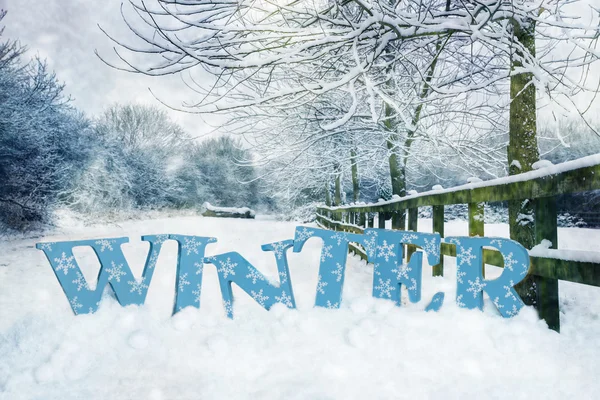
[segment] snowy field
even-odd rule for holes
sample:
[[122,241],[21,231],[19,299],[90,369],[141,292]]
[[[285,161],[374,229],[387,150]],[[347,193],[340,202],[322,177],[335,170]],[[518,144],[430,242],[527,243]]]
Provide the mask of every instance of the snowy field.
[[[445,277],[431,278],[431,268],[424,268],[423,301],[396,307],[390,302],[371,298],[371,269],[356,257],[349,257],[343,303],[340,310],[313,309],[321,245],[317,239],[309,240],[302,253],[289,255],[290,269],[298,310],[290,310],[278,305],[267,313],[236,287],[235,321],[225,317],[213,266],[206,267],[201,310],[189,308],[171,318],[175,284],[176,243],[170,241],[163,247],[145,306],[122,308],[111,298],[105,298],[97,314],[75,317],[43,253],[33,248],[36,242],[126,236],[132,243],[122,246],[133,271],[140,276],[148,245],[139,241],[142,234],[173,233],[218,237],[219,242],[208,246],[207,255],[237,250],[264,273],[277,276],[273,254],[260,251],[260,244],[291,238],[296,224],[263,219],[255,220],[242,220],[182,217],[126,222],[109,226],[62,228],[49,236],[0,242],[0,399],[66,400],[71,399],[303,399],[488,399],[592,399],[600,392],[600,288],[561,283],[562,334],[550,331],[531,309],[524,309],[514,320],[501,319],[487,299],[484,313],[458,309],[453,301],[455,286],[453,258],[446,258]],[[600,231],[581,229],[560,229],[559,247],[577,250],[600,250]],[[88,280],[95,276],[99,267],[90,248],[74,252]],[[422,310],[436,291],[446,292],[446,302],[440,313],[426,313]],[[463,221],[446,224],[446,235],[467,234],[467,225]],[[486,236],[506,235],[509,227],[501,225],[486,225]],[[419,229],[426,232],[432,221],[421,220]]]

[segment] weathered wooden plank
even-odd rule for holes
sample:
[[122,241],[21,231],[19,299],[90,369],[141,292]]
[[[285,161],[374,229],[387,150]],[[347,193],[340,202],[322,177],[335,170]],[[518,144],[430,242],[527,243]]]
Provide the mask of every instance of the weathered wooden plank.
[[[418,195],[405,197],[391,203],[382,205],[362,206],[350,207],[354,210],[375,212],[386,211],[393,211],[424,206],[494,202],[510,200],[531,199],[554,196],[567,193],[577,193],[600,189],[600,165],[593,166],[585,167],[562,172],[554,175],[545,176],[526,180],[531,173],[523,174],[523,181],[495,184],[491,181],[489,186],[471,188],[467,186],[463,188],[459,187],[455,191],[442,193],[422,193]],[[514,175],[512,179],[519,179],[520,175]]]
[[484,237],[484,203],[468,203],[469,227],[469,236],[475,236]]
[[[484,237],[484,203],[468,203],[468,216],[469,236],[476,237],[474,236]],[[482,274],[485,278],[485,263],[482,266]]]
[[349,252],[353,253],[358,256],[363,260],[368,262],[368,258],[366,254],[363,249],[359,246],[355,244],[351,243],[349,243]]
[[[417,232],[418,226],[418,208],[412,208],[408,210],[408,224],[407,229],[410,231]],[[412,255],[416,250],[416,246],[412,245],[407,245],[407,260],[409,260]]]
[[[538,257],[530,257],[531,264],[530,269],[531,274],[537,276],[600,287],[600,264],[596,263]],[[503,259],[500,252],[495,250],[483,249],[484,264],[500,267],[504,266]],[[319,222],[322,226],[331,229],[337,227],[341,230],[342,225],[350,232],[361,234],[363,230],[359,228],[327,220],[320,217]],[[454,257],[456,256],[456,252],[455,245],[447,243],[441,243],[441,254]]]
[[385,222],[387,217],[387,213],[383,212],[379,212],[378,215],[378,228],[383,229],[385,229]]
[[399,230],[405,230],[406,212],[407,211],[403,209],[396,211],[392,212],[392,229]]
[[[433,233],[439,233],[444,238],[444,205],[438,205],[433,207],[432,217],[433,219]],[[443,276],[444,258],[442,254],[440,257],[440,263],[433,267],[432,272],[434,276]]]
[[[547,277],[535,276],[534,280],[536,293],[535,306],[537,308],[539,316],[546,321],[550,329],[560,331],[559,293],[558,280]],[[549,240],[552,244],[551,248],[558,249],[557,208],[555,198],[539,198],[535,200],[535,239],[538,244],[545,240]]]
[[600,287],[600,264],[594,263],[536,257],[530,257],[531,263],[531,272],[533,275],[566,281]]
[[[530,257],[530,274],[541,277],[566,281],[600,287],[600,264],[576,261],[537,257]],[[484,249],[483,252],[484,263],[502,268],[504,265],[502,256],[500,252],[495,250]],[[441,248],[441,253],[445,255],[455,257],[456,253],[455,245],[447,243],[442,243]]]

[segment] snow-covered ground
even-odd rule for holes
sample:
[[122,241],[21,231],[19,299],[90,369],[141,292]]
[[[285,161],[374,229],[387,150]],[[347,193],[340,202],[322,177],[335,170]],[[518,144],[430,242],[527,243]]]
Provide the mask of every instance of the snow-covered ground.
[[[201,310],[189,308],[171,317],[175,283],[176,243],[170,242],[163,247],[145,306],[123,308],[107,297],[96,314],[75,317],[43,253],[34,248],[35,242],[104,237],[129,236],[131,244],[122,246],[134,273],[140,274],[148,247],[138,239],[142,234],[173,233],[218,237],[219,242],[208,246],[207,255],[236,250],[267,275],[277,276],[273,254],[260,251],[261,244],[293,237],[295,224],[259,218],[255,220],[190,217],[175,217],[93,227],[70,226],[45,237],[0,242],[0,399],[9,399],[373,399],[404,398],[424,399],[531,398],[594,398],[600,390],[600,381],[596,376],[600,366],[600,288],[561,283],[562,334],[550,331],[530,308],[509,321],[501,318],[487,300],[484,313],[459,309],[453,302],[455,287],[453,260],[446,258],[445,278],[431,278],[431,268],[424,268],[423,302],[396,307],[388,301],[371,298],[372,269],[355,257],[349,257],[343,304],[339,310],[313,309],[321,244],[315,239],[309,241],[301,254],[290,253],[290,270],[298,308],[292,311],[278,305],[267,313],[242,291],[236,290],[235,320],[226,319],[221,302],[216,273],[211,266],[206,267]],[[562,229],[559,233],[559,247],[576,250],[600,250],[600,231],[583,229]],[[75,252],[87,279],[94,277],[99,267],[90,248]],[[440,313],[426,313],[422,310],[436,291],[446,292],[446,302]],[[446,234],[467,234],[466,223],[457,221],[446,224]],[[506,235],[508,228],[503,225],[486,225],[486,236]],[[432,221],[420,220],[419,230],[427,231]]]

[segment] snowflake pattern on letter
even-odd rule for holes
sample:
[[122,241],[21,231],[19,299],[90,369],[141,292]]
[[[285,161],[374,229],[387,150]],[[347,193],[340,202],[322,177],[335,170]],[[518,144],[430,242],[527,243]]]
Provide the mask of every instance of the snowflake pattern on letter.
[[333,254],[332,256],[331,250],[333,247],[332,245],[326,246],[324,245],[322,250],[321,257],[321,262],[324,262],[326,258],[333,258]]
[[331,271],[332,274],[336,276],[336,281],[339,282],[341,281],[342,277],[342,266],[340,263],[336,263],[336,269],[333,271]]
[[199,254],[199,246],[203,245],[202,244],[201,242],[196,241],[196,239],[192,238],[191,239],[186,237],[184,240],[185,243],[181,246],[182,250],[186,250],[186,255],[190,255],[193,251],[194,254]]
[[196,275],[202,275],[203,273],[204,264],[200,262],[201,263],[198,262],[194,263],[194,267],[196,267]]
[[59,264],[55,267],[56,272],[60,272],[61,270],[66,276],[71,268],[72,269],[76,268],[75,264],[74,263],[74,256],[71,256],[67,257],[65,252],[63,252],[60,258],[55,258],[54,261]]
[[70,301],[71,306],[74,311],[75,315],[79,313],[79,308],[80,310],[83,306],[78,300],[78,296],[74,296]]
[[461,246],[459,246],[459,250],[457,253],[457,260],[459,265],[462,265],[466,264],[470,266],[471,266],[471,261],[477,258],[476,255],[472,254],[474,248],[470,247],[465,251],[465,249]]
[[367,234],[368,239],[364,239],[363,246],[369,258],[370,257],[374,257],[377,249],[376,242],[377,244],[377,232],[373,231],[368,231]]
[[409,274],[412,270],[412,268],[410,268],[408,264],[403,263],[398,267],[390,271],[393,272],[397,273],[397,279],[399,282],[402,278],[406,279],[409,279]]
[[154,252],[150,258],[149,260],[148,267],[149,269],[153,269],[156,265],[158,258],[158,252]]
[[285,291],[282,291],[282,295],[280,296],[275,296],[275,300],[279,303],[281,303],[285,305],[290,308],[294,307],[293,306],[293,304],[291,301],[291,297],[287,295]]
[[337,245],[339,246],[344,242],[347,240],[347,234],[344,232],[339,232],[339,231],[337,232],[331,236],[331,240],[332,239],[337,241]]
[[513,316],[517,315],[519,310],[517,308],[515,304],[513,304],[512,309],[506,312],[509,317],[513,317]]
[[389,258],[395,256],[395,250],[394,252],[395,244],[388,244],[386,240],[384,240],[381,246],[377,246],[377,257],[382,257],[387,261],[389,261]]
[[54,242],[50,242],[46,243],[42,243],[39,248],[42,250],[52,251],[52,246],[56,243]]
[[111,268],[108,268],[107,271],[109,273],[109,277],[108,280],[111,281],[115,281],[120,282],[121,276],[125,276],[127,274],[121,269],[123,268],[123,264],[116,265],[114,261],[112,261],[111,264]]
[[439,242],[437,246],[436,245],[436,240],[432,238],[430,240],[426,238],[424,240],[425,242],[424,251],[429,254],[435,256],[436,258],[440,256],[440,249]]
[[186,286],[191,284],[187,279],[188,274],[186,273],[185,273],[179,277],[178,282],[178,288],[180,292],[184,292]]
[[495,246],[496,248],[501,249],[502,247],[502,241],[498,239],[495,239],[490,241],[490,244]]
[[251,294],[252,298],[262,306],[265,307],[265,301],[269,299],[269,296],[264,296],[263,293],[263,289],[260,289],[259,292],[251,291]]
[[296,234],[299,241],[303,241],[306,240],[314,235],[314,231],[310,231],[306,228],[304,228],[301,230],[296,231]]
[[504,267],[511,271],[515,270],[514,269],[514,265],[515,265],[519,262],[516,260],[512,258],[514,257],[512,252],[509,253],[509,254],[504,257]]
[[159,235],[156,235],[156,239],[154,240],[154,244],[157,245],[161,245],[166,242],[169,238],[169,235],[163,234]]
[[[391,285],[391,279],[388,279],[384,282],[380,277],[379,281],[379,285],[373,288],[379,291],[379,296],[382,297],[384,296],[388,298],[391,298],[392,294],[391,292],[396,290],[396,288]],[[416,284],[415,287],[416,289]]]
[[328,300],[326,306],[327,309],[335,309],[339,308],[339,303],[330,303],[332,302]]
[[514,301],[517,301],[517,299],[515,295],[513,293],[511,289],[514,287],[514,281],[512,280],[510,280],[510,286],[503,286],[503,287],[506,291],[505,298],[510,298]]
[[232,263],[230,258],[229,257],[223,262],[224,261],[219,261],[220,266],[217,270],[223,274],[224,278],[226,278],[230,275],[235,276],[235,272],[234,270],[237,265],[237,263]]
[[263,281],[265,280],[263,276],[255,269],[249,266],[248,265],[248,270],[249,272],[246,276],[246,278],[251,279],[252,283],[252,284],[256,284],[258,280],[259,281]]
[[321,275],[318,276],[317,291],[318,293],[325,294],[325,289],[324,289],[328,284],[328,282],[324,282]]
[[499,303],[499,297],[496,297],[493,302],[494,304],[497,308],[499,310],[504,307],[503,305]]
[[148,289],[148,285],[145,282],[145,278],[139,280],[130,281],[126,282],[130,285],[130,292],[132,293],[137,292],[138,295],[141,295],[143,289]]
[[80,291],[85,288],[87,290],[89,290],[89,287],[84,277],[81,272],[77,272],[77,278],[71,282],[76,285],[77,285],[77,291]]
[[479,293],[485,288],[486,284],[485,282],[481,281],[479,277],[477,277],[475,281],[468,280],[469,288],[465,291],[473,293],[473,298],[476,298]]
[[273,243],[271,244],[272,248],[273,251],[276,256],[277,259],[281,259],[284,253],[285,245],[285,244],[281,242],[276,242],[278,243]]
[[197,289],[191,292],[195,296],[194,301],[198,304],[200,304],[201,296],[201,285],[199,284],[197,284]]
[[280,271],[279,273],[280,283],[283,284],[287,283],[288,277],[286,272],[284,271]]
[[232,302],[229,300],[223,300],[223,306],[225,310],[226,316],[230,317],[233,315],[233,311]]
[[115,242],[115,240],[112,240],[102,239],[97,241],[94,243],[101,246],[100,252],[105,252],[103,251],[107,250],[112,252],[114,250],[112,246]]

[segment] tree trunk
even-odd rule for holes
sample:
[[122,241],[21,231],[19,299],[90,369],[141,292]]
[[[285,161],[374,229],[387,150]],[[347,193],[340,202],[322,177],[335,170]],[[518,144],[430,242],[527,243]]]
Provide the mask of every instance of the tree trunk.
[[358,175],[358,169],[356,156],[356,152],[353,148],[353,150],[351,150],[351,168],[352,174],[353,194],[353,198],[355,204],[359,201],[360,193],[360,187]]
[[338,165],[336,168],[335,189],[334,205],[337,206],[341,205],[342,201],[341,200],[341,173],[340,169],[341,169]]
[[[537,143],[536,112],[536,90],[533,84],[533,73],[523,73],[511,76],[510,87],[510,111],[508,157],[509,169],[509,176],[533,170],[531,165],[539,159],[539,152]],[[531,199],[509,201],[509,215],[510,237],[530,250],[535,244],[534,209],[534,203]],[[523,45],[531,55],[535,56],[535,23],[531,20],[528,25],[513,22],[515,39]],[[532,277],[528,277],[516,287],[516,288],[526,304],[533,304],[535,297],[534,285]],[[512,70],[522,67],[521,52],[517,51],[511,66]]]
[[385,118],[384,125],[389,132],[390,130],[390,135],[387,140],[387,147],[390,151],[389,160],[388,158],[389,164],[390,174],[392,189],[392,194],[400,196],[405,196],[406,192],[406,187],[404,163],[401,159],[401,156],[398,154],[400,150],[397,145],[398,140],[398,136],[395,132],[396,127],[394,123],[390,118],[393,114],[392,107],[387,104],[384,105],[385,113]]
[[325,201],[327,206],[329,207],[332,205],[331,203],[330,184],[328,180],[325,185]]
[[[422,101],[416,108],[412,119],[413,127],[408,130],[404,143],[401,156],[397,153],[401,150],[397,148],[396,144],[399,140],[394,122],[390,118],[393,114],[392,107],[387,104],[384,105],[386,119],[384,123],[386,129],[392,133],[387,141],[387,146],[391,153],[389,159],[390,172],[392,184],[392,194],[402,196],[406,196],[406,174],[410,148],[414,140],[417,124],[419,123],[423,106]],[[444,39],[440,38],[436,44],[436,54],[427,70],[427,74],[424,81],[419,95],[421,100],[426,99],[431,89],[430,85],[435,73],[439,57],[449,38],[449,36]],[[446,11],[450,11],[450,0],[446,0]]]

